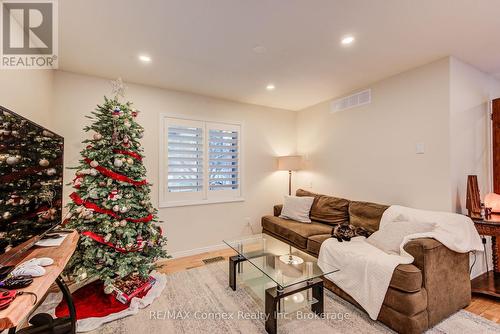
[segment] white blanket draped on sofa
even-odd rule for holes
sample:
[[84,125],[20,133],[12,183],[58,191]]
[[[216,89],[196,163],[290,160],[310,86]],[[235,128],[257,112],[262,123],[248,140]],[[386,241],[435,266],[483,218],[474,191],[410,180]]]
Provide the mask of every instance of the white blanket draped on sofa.
[[453,251],[464,253],[472,251],[482,251],[482,243],[471,219],[465,216],[451,213],[420,210],[399,206],[391,206],[384,213],[381,219],[380,228],[389,223],[399,221],[436,223],[435,228],[430,232],[411,234],[405,237],[400,247],[402,255],[389,254],[368,243],[364,237],[357,237],[348,242],[339,242],[333,238],[326,240],[322,245],[319,253],[318,264],[323,270],[334,267],[341,270],[325,277],[347,293],[363,307],[372,319],[376,320],[381,308],[395,268],[400,264],[408,264],[413,262],[414,258],[403,249],[404,245],[411,240],[419,238],[434,238]]

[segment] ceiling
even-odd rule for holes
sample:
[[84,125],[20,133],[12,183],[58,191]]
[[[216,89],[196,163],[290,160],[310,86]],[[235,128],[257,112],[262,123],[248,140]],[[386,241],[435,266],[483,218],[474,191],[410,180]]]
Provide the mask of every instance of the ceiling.
[[[298,110],[359,88],[386,77],[451,54],[485,71],[500,77],[500,1],[494,0],[209,0],[59,0],[60,69],[80,73],[109,78],[122,77],[125,81],[190,92],[244,102],[293,110]],[[347,34],[355,36],[356,42],[348,47],[340,46],[340,39]],[[152,56],[151,64],[140,63],[137,58],[141,52]],[[253,52],[256,46],[263,46],[266,51],[262,53]],[[277,88],[271,92],[265,89],[272,82]]]

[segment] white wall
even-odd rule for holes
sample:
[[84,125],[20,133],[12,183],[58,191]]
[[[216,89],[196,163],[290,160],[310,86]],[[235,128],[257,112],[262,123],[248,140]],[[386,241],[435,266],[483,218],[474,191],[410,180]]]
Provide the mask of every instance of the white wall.
[[[186,255],[191,250],[214,245],[220,245],[223,239],[252,233],[245,222],[246,216],[250,218],[255,232],[260,231],[260,219],[262,215],[271,213],[273,204],[281,202],[282,196],[287,193],[287,173],[277,172],[275,156],[295,153],[296,144],[295,135],[295,113],[283,110],[238,103],[191,94],[160,89],[139,85],[127,84],[126,96],[141,112],[138,120],[145,128],[145,135],[142,141],[146,156],[145,163],[148,172],[147,179],[154,184],[152,191],[153,204],[158,205],[159,145],[159,125],[160,113],[168,113],[218,121],[237,121],[243,123],[244,176],[243,190],[244,202],[159,209],[159,218],[164,221],[163,228],[168,239],[167,250],[178,255]],[[83,126],[89,122],[84,116],[89,114],[97,104],[103,102],[103,95],[111,93],[109,81],[99,78],[57,71],[54,78],[54,95],[53,122],[55,130],[66,138],[65,166],[75,166],[80,158],[81,141],[90,136],[82,131]],[[64,177],[68,180],[73,179],[73,171],[67,170]],[[72,191],[68,186],[65,190],[65,198]]]
[[[305,187],[312,186],[313,191],[359,200],[364,200],[390,204],[400,204],[418,208],[447,210],[451,210],[450,193],[448,116],[449,104],[449,59],[442,60],[399,74],[369,86],[372,90],[372,104],[335,113],[330,113],[330,100],[298,112],[297,129],[298,151],[307,157],[307,170],[299,173],[299,184]],[[425,154],[415,154],[415,145],[420,142],[425,143]]]
[[478,174],[478,181],[482,197],[491,190],[490,158],[490,100],[500,97],[500,82],[492,77],[465,63],[453,57],[450,60],[450,152],[451,166],[453,211],[466,213],[465,203],[466,193],[466,176],[470,174]]
[[[457,212],[466,214],[467,210],[465,206],[466,194],[466,177],[470,174],[477,175],[480,192],[482,199],[491,189],[491,165],[490,124],[490,100],[500,97],[500,82],[492,77],[465,63],[453,57],[450,60],[450,169],[452,200],[452,210]],[[486,267],[484,253],[478,253],[472,273],[472,278],[486,271]],[[491,241],[488,237],[487,256],[490,270],[492,268],[491,247]]]
[[51,128],[50,107],[51,109],[53,70],[0,70],[0,105],[1,105],[47,128]]

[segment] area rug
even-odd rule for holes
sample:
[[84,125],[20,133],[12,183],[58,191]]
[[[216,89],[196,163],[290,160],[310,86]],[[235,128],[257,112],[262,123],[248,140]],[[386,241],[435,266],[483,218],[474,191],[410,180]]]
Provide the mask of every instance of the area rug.
[[[167,284],[161,296],[151,305],[132,316],[109,323],[90,333],[114,334],[123,333],[190,333],[221,333],[266,333],[264,326],[263,303],[244,282],[239,281],[237,290],[233,291],[228,286],[228,277],[227,273],[228,263],[225,261],[173,274],[167,276]],[[278,319],[278,333],[329,333],[395,333],[382,324],[371,320],[366,314],[329,291],[325,289],[325,309],[328,319],[317,319],[306,309],[301,312],[293,312],[285,319]],[[500,333],[500,325],[463,310],[456,313],[427,332],[431,334],[444,333]]]

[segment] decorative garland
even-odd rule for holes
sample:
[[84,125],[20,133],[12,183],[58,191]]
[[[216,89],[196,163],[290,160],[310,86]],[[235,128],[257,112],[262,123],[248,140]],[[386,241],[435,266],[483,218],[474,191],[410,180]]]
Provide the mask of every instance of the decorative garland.
[[[112,171],[104,167],[100,166],[93,167],[102,174],[106,176],[115,180],[116,180],[129,183],[135,186],[141,186],[147,184],[147,180],[146,179],[139,181],[133,180],[126,176]],[[90,165],[91,160],[88,158],[84,158],[85,162]]]
[[102,236],[90,231],[85,231],[81,233],[81,234],[90,238],[97,242],[108,246],[113,248],[117,251],[121,253],[136,252],[141,250],[138,248],[128,250],[124,248],[120,247],[117,246],[110,242],[106,242]]
[[[73,192],[70,196],[74,203],[78,205],[82,205],[89,209],[102,214],[106,214],[111,216],[116,219],[121,219],[116,213],[111,210],[100,207],[94,203],[85,200],[80,197],[77,193]],[[140,223],[145,223],[151,221],[154,215],[150,214],[144,217],[136,219],[132,218],[123,218],[129,222]]]
[[117,154],[121,154],[129,156],[134,158],[139,161],[142,161],[142,156],[137,153],[130,151],[122,150],[118,149],[114,149],[113,152]]
[[28,167],[22,170],[4,175],[0,177],[0,183],[8,183],[25,177],[32,174],[38,173],[45,170],[55,167],[51,167],[58,164],[62,164],[62,158],[59,158],[55,160],[48,166],[36,166]]

